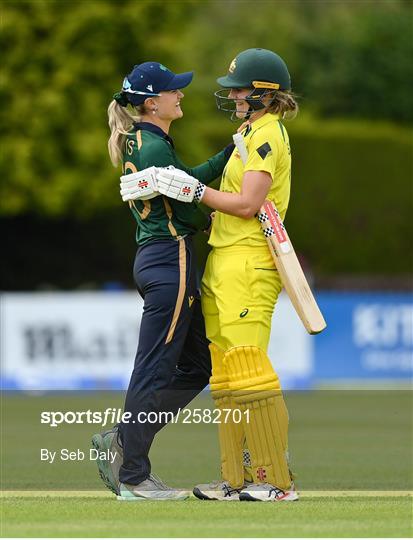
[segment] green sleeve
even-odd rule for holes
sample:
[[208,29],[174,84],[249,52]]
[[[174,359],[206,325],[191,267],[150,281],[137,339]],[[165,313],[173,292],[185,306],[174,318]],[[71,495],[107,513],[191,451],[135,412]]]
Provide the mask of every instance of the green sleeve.
[[164,167],[171,165],[179,169],[183,170],[188,174],[194,177],[207,185],[221,175],[228,160],[223,150],[210,158],[205,162],[192,168],[183,163],[178,157],[169,143],[163,140],[159,140],[156,144],[152,144],[149,151],[145,152],[143,158],[141,165],[141,169],[151,166]]
[[[213,156],[203,163],[192,168],[183,163],[176,154],[172,146],[165,140],[157,137],[154,141],[152,137],[143,143],[142,149],[138,151],[135,146],[131,157],[139,171],[150,166],[162,167],[166,167],[171,165],[182,170],[206,184],[210,183],[221,175],[228,160],[228,156],[226,156],[224,150]],[[142,137],[147,137],[144,131]]]
[[183,170],[192,176],[193,176],[202,182],[206,184],[210,183],[221,175],[228,160],[227,155],[226,157],[223,149],[222,151],[213,156],[203,163],[192,168],[188,167],[176,157],[177,164],[174,166]]

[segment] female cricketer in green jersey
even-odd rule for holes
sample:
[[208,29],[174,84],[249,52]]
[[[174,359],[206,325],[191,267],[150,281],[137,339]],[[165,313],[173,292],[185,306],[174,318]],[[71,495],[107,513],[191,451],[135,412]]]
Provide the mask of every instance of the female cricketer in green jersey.
[[[106,460],[98,460],[99,472],[105,484],[123,500],[161,499],[185,499],[189,493],[167,487],[152,472],[148,454],[155,435],[166,424],[166,412],[169,418],[190,401],[207,385],[211,372],[210,357],[198,291],[197,269],[192,237],[196,231],[209,227],[210,218],[195,205],[166,198],[151,188],[151,172],[142,175],[138,172],[146,168],[174,166],[207,183],[220,176],[233,149],[232,145],[191,170],[177,158],[169,130],[171,122],[182,117],[181,101],[185,95],[180,91],[192,81],[192,72],[177,75],[158,62],[146,62],[136,66],[123,82],[122,91],[116,94],[108,109],[111,134],[108,145],[110,157],[114,165],[122,164],[123,174],[134,179],[132,183],[135,194],[126,197],[137,224],[136,239],[138,246],[134,267],[134,278],[144,302],[144,307],[134,368],[125,400],[125,413],[130,413],[130,421],[121,423],[118,427],[104,434],[96,434],[91,441],[99,451],[110,450],[117,452],[113,465]],[[138,196],[140,192],[145,192],[144,198]],[[135,111],[133,117],[128,107]]]
[[[248,121],[243,130],[244,139],[248,152],[247,162],[243,165],[238,151],[234,150],[225,168],[219,192],[174,170],[161,170],[157,176],[158,190],[173,198],[178,191],[180,183],[193,191],[194,199],[216,210],[209,243],[212,247],[202,282],[202,304],[210,346],[212,363],[211,392],[217,408],[239,408],[242,412],[242,423],[221,422],[219,431],[223,482],[196,486],[193,493],[201,499],[279,501],[298,500],[288,464],[288,416],[278,377],[266,353],[270,335],[272,313],[282,286],[259,223],[255,215],[266,198],[273,201],[284,219],[290,197],[291,156],[288,134],[281,120],[288,115],[294,116],[298,108],[291,91],[290,76],[285,62],[275,53],[264,49],[249,49],[242,52],[231,62],[227,75],[217,80],[224,90],[216,92],[218,107]],[[250,452],[252,479],[245,477],[242,460],[242,450],[245,437]]]

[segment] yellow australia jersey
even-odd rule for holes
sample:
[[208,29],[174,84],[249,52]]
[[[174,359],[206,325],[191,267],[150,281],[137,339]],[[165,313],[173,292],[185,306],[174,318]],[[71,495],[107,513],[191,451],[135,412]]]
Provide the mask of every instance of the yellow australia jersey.
[[[244,171],[264,171],[269,173],[272,178],[271,188],[266,198],[273,201],[283,220],[287,210],[290,194],[291,172],[291,155],[288,135],[285,128],[276,114],[267,113],[251,124],[244,134],[244,139],[248,153],[248,157],[245,167],[241,160],[238,150],[235,148],[223,172],[220,188],[220,191],[240,194]],[[215,216],[209,241],[210,245],[217,248],[235,245],[260,246],[267,246],[266,241],[257,218],[245,219],[233,216],[217,211]]]

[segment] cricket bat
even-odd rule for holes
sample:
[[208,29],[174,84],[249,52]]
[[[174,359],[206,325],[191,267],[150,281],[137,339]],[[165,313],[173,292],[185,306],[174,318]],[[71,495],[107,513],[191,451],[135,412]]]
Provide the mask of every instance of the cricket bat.
[[[305,276],[281,218],[273,202],[266,200],[257,215],[280,277],[288,295],[298,315],[307,331],[311,334],[318,334],[326,328],[326,323]],[[233,139],[243,162],[245,165],[248,155],[242,133],[233,134]]]

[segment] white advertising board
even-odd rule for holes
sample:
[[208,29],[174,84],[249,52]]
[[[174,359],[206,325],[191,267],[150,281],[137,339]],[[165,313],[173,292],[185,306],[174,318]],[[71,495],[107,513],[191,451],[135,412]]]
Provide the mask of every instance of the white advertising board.
[[[1,373],[3,389],[35,390],[117,389],[126,387],[133,367],[138,338],[143,302],[136,292],[101,292],[77,293],[13,293],[1,295]],[[312,372],[311,342],[285,295],[281,295],[275,314],[269,352],[284,387],[304,384]]]

